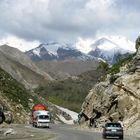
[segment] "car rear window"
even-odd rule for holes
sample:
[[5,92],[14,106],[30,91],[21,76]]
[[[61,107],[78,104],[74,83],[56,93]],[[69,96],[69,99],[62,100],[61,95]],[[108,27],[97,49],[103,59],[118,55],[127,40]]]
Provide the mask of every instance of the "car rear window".
[[119,123],[108,123],[104,126],[107,127],[121,127],[121,124]]

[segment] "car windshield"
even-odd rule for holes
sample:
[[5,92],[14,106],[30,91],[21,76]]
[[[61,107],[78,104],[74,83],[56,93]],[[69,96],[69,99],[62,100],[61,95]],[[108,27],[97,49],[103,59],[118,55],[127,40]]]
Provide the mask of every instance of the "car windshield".
[[108,123],[104,126],[107,127],[121,127],[121,124],[119,123]]
[[47,115],[41,115],[40,114],[39,119],[49,119],[49,116]]

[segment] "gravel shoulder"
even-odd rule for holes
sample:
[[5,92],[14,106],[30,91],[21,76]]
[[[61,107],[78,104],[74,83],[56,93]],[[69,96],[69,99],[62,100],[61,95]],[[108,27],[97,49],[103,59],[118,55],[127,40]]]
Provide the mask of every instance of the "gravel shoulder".
[[31,126],[30,125],[12,124],[13,125],[8,126],[10,125],[0,125],[0,140],[22,140],[20,139],[25,140],[47,140],[51,138],[55,137],[55,135],[48,131],[45,130],[47,129],[42,129],[34,128]]

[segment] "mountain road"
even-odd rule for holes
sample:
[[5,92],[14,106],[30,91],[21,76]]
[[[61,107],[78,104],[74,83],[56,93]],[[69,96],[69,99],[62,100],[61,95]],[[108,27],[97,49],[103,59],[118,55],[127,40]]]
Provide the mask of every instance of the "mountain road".
[[[51,125],[50,129],[44,128],[34,128],[30,125],[19,125],[13,124],[15,125],[11,125],[9,129],[9,125],[6,129],[6,127],[0,127],[0,140],[103,140],[102,138],[102,134],[98,132],[94,132],[91,130],[84,129],[80,130],[77,126],[69,125],[55,124]],[[137,139],[137,138],[125,135],[124,140],[140,140],[140,139]],[[112,140],[118,140],[116,139],[109,139]],[[5,133],[2,133],[3,132]]]

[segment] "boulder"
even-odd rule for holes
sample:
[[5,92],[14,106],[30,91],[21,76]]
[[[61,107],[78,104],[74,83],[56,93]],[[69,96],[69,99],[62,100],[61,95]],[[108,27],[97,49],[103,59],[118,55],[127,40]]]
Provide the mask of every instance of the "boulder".
[[5,111],[4,113],[5,117],[5,121],[7,124],[11,124],[13,121],[13,116],[11,112],[12,111]]

